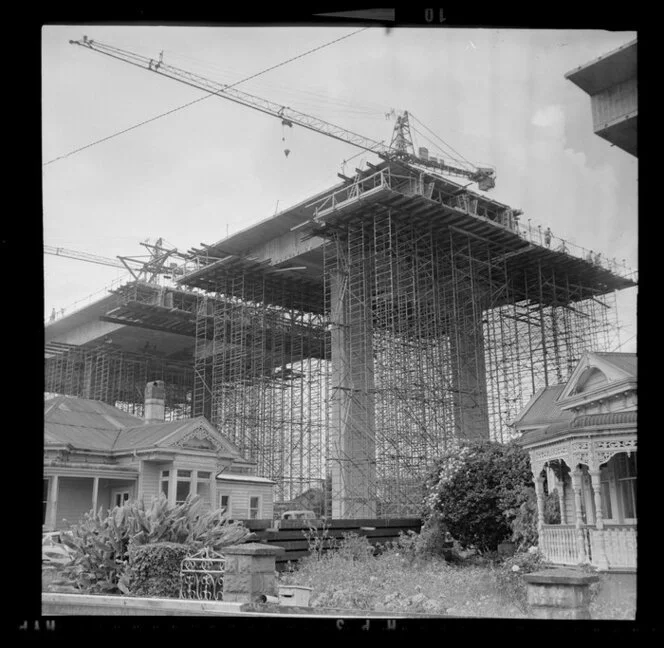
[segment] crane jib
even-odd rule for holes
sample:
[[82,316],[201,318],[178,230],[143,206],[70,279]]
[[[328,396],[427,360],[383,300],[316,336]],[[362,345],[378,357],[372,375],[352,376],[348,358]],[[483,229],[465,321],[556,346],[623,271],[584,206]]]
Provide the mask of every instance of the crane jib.
[[[196,74],[164,63],[162,51],[158,59],[154,59],[95,41],[84,36],[82,40],[69,42],[123,61],[206,92],[248,107],[280,119],[284,125],[291,127],[295,124],[312,131],[320,133],[370,152],[377,154],[385,159],[406,159],[410,162],[427,167],[427,169],[467,178],[478,183],[480,189],[486,190],[495,187],[495,172],[489,168],[480,168],[473,170],[464,169],[437,161],[433,161],[407,153],[404,149],[403,135],[393,140],[393,144],[389,146],[348,130],[326,121],[290,108],[239,90],[233,87],[243,81],[230,85],[223,85]],[[397,119],[397,129],[407,127],[409,114],[406,112]]]

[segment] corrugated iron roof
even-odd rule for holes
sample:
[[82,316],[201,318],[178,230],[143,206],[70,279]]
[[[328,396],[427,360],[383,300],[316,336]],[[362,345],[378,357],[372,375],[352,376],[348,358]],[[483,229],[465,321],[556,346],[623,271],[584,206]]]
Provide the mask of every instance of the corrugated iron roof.
[[626,425],[637,425],[637,411],[628,411],[576,416],[570,421],[561,421],[551,424],[546,427],[530,431],[525,433],[518,439],[517,443],[521,445],[530,445],[540,441],[549,440],[559,437],[571,432],[578,432],[588,428],[608,428]]
[[196,419],[189,419],[170,422],[142,424],[138,426],[134,426],[125,429],[120,432],[114,445],[113,450],[118,450],[143,448],[158,445],[161,440],[173,433],[181,429],[191,426]]
[[[45,402],[44,433],[45,445],[68,445],[80,449],[107,451],[133,450],[159,447],[162,442],[174,434],[204,424],[209,425],[204,417],[159,423],[145,423],[143,419],[124,412],[112,406],[102,402],[65,396],[59,396]],[[222,440],[229,456],[240,458],[242,454],[222,435]]]
[[573,414],[563,410],[557,405],[557,400],[566,385],[560,384],[543,388],[531,399],[525,410],[515,421],[516,427],[529,427],[533,425],[541,425],[562,420],[566,421],[573,418]]
[[627,411],[604,413],[577,416],[570,424],[571,429],[576,429],[589,427],[608,426],[635,424],[637,423],[637,412],[633,410]]
[[44,434],[45,445],[70,445],[76,448],[82,448],[94,450],[110,451],[118,435],[118,431],[78,425],[77,423],[69,424],[59,422],[45,421]]

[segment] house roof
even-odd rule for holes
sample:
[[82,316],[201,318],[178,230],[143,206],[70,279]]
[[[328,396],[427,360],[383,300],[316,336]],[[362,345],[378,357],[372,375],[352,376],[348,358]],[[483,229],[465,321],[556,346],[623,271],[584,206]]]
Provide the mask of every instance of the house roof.
[[521,414],[515,419],[513,423],[517,429],[535,426],[541,426],[562,420],[566,421],[572,418],[573,414],[563,410],[559,406],[557,402],[559,397],[566,385],[560,384],[542,388],[533,396]]
[[637,411],[628,411],[575,416],[572,420],[558,421],[543,428],[532,430],[524,433],[516,442],[520,445],[527,446],[538,442],[547,441],[560,437],[572,432],[580,432],[587,429],[600,427],[605,429],[626,426],[637,426]]
[[215,436],[218,445],[230,456],[240,459],[241,454],[228,439],[218,433],[204,417],[159,423],[145,423],[143,419],[124,412],[103,402],[65,396],[59,396],[45,402],[44,427],[45,446],[67,445],[80,449],[112,452],[118,452],[159,447],[166,447],[189,431],[202,427],[210,434]]
[[65,396],[59,396],[45,401],[44,420],[44,435],[45,445],[70,445],[76,447],[84,447],[91,450],[110,450],[121,432],[128,426],[135,426],[142,423],[142,419],[124,412],[108,404],[96,401]]

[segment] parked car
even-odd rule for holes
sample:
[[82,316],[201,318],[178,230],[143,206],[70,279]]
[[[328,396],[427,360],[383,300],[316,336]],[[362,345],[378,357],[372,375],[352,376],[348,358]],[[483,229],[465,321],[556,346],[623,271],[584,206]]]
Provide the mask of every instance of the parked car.
[[42,564],[63,565],[69,563],[72,559],[75,552],[63,543],[60,531],[43,533],[42,540]]

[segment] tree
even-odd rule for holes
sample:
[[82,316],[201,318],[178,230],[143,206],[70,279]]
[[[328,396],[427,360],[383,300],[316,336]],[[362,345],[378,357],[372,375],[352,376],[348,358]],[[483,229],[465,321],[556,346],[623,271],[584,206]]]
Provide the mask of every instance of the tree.
[[498,544],[512,538],[512,524],[522,504],[530,499],[534,491],[528,453],[515,443],[503,444],[492,442],[467,443],[439,459],[426,483],[426,494],[423,507],[425,520],[434,514],[438,515],[453,537],[463,546],[473,546],[482,551],[496,550]]

